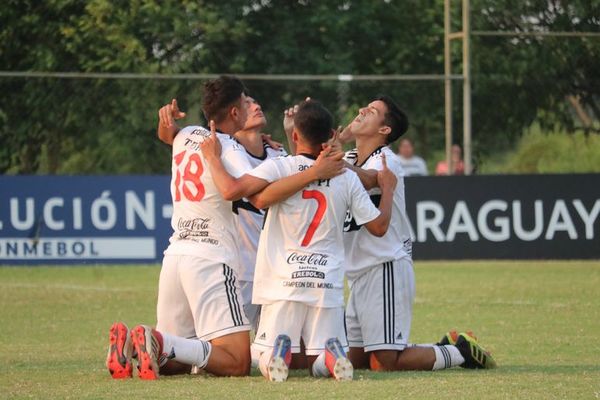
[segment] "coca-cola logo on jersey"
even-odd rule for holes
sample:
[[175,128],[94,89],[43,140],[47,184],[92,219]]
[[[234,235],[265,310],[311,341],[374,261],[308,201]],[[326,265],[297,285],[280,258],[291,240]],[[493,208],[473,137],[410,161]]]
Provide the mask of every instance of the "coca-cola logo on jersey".
[[293,251],[287,258],[287,263],[291,265],[298,264],[312,265],[321,266],[326,266],[328,262],[328,256],[324,254],[318,253],[303,254],[299,254]]
[[199,236],[204,237],[208,236],[208,232],[210,219],[208,218],[204,218],[184,219],[180,218],[177,223],[177,227],[179,232],[179,238],[186,238],[192,236]]

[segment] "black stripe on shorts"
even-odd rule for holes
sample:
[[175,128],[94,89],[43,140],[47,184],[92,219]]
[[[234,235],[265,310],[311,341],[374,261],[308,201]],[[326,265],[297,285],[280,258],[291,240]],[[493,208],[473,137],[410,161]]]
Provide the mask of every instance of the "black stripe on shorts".
[[235,284],[235,275],[233,271],[230,267],[223,263],[223,271],[225,278],[225,287],[226,291],[232,319],[234,326],[239,326],[243,325],[243,320],[241,310],[237,296]]

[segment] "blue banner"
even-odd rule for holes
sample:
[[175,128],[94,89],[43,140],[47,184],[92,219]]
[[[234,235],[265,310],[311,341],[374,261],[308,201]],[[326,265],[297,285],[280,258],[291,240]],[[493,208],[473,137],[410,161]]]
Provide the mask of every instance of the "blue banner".
[[[577,174],[572,175],[488,176],[460,177],[418,177],[406,179],[406,205],[413,235],[413,258],[418,259],[600,259],[600,174]],[[170,223],[172,210],[169,176],[0,176],[0,265],[26,264],[141,263],[160,262],[172,231]]]
[[61,264],[89,262],[99,263],[156,262],[160,260],[171,233],[170,220],[172,210],[168,176],[0,176],[0,264]]

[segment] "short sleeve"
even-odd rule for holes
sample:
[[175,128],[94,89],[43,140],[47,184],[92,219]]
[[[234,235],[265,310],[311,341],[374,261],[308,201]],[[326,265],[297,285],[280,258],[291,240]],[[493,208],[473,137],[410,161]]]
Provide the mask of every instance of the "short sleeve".
[[285,177],[289,175],[287,167],[286,169],[285,157],[280,157],[276,158],[269,159],[263,162],[255,168],[248,172],[249,175],[262,179],[270,183],[276,181]]
[[379,216],[380,212],[374,205],[367,192],[364,188],[358,177],[354,172],[348,171],[349,177],[348,181],[349,181],[351,196],[350,212],[357,225],[362,225],[373,220]]
[[252,168],[246,152],[240,144],[229,138],[224,138],[219,134],[219,140],[221,141],[222,149],[221,159],[224,166],[228,173],[236,179],[249,172]]

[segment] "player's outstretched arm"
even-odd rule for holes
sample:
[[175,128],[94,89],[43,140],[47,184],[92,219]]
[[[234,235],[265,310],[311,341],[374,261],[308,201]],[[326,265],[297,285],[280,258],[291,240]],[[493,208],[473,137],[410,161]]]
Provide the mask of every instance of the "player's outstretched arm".
[[368,190],[378,186],[377,176],[378,174],[377,170],[372,169],[366,170],[346,162],[346,167],[350,169],[355,172],[358,176],[365,189]]
[[373,235],[379,237],[383,236],[387,232],[391,218],[394,192],[397,182],[397,178],[393,172],[388,168],[386,163],[385,154],[382,154],[383,169],[377,173],[377,179],[378,185],[381,189],[382,193],[380,203],[378,208],[380,212],[379,216],[373,220],[365,224],[365,228]]
[[315,180],[324,179],[329,179],[342,173],[344,169],[343,152],[332,152],[331,147],[326,147],[321,153],[312,167],[300,172],[278,180],[266,186],[263,190],[248,198],[251,203],[259,209],[263,209],[288,198],[302,189]]
[[267,181],[247,174],[242,175],[240,178],[236,178],[229,174],[221,159],[221,145],[216,133],[215,123],[211,119],[210,124],[211,135],[202,142],[200,147],[209,168],[215,184],[220,193],[225,200],[234,201],[251,195],[263,189],[268,183]]
[[172,145],[174,139],[180,129],[175,121],[185,117],[186,113],[179,110],[176,99],[173,99],[172,102],[164,106],[159,109],[159,119],[157,131],[157,135],[160,140],[169,145]]

